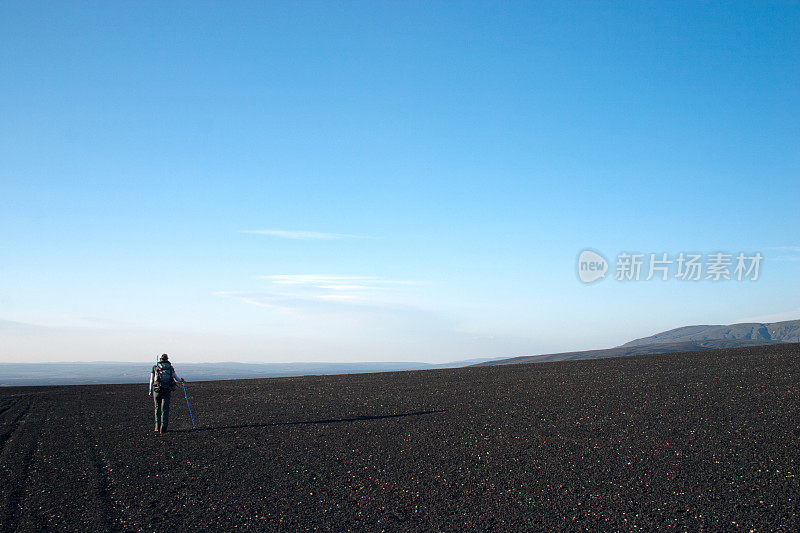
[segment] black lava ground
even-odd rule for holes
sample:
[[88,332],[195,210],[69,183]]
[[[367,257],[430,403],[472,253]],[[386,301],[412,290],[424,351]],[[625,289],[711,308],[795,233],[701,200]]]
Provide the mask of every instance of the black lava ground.
[[800,495],[800,344],[611,359],[409,372],[189,383],[198,429],[193,431],[180,390],[173,395],[172,431],[164,437],[154,434],[146,385],[83,386],[0,389],[0,520],[3,530],[233,530],[528,530],[557,529],[797,530]]

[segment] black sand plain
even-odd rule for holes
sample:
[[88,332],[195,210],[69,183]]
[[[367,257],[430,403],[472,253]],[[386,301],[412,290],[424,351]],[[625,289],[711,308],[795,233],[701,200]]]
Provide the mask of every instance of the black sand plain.
[[170,434],[153,434],[152,409],[145,385],[0,388],[0,520],[3,530],[333,530],[481,531],[486,530],[798,530],[800,520],[800,344],[788,344],[685,353],[560,362],[405,372],[189,383],[188,387],[198,428],[192,431],[181,390],[174,392]]

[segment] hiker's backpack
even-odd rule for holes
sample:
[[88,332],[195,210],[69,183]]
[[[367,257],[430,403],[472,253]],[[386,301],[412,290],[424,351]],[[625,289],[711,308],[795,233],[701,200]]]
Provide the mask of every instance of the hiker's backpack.
[[172,390],[176,387],[173,379],[174,371],[172,365],[168,362],[160,362],[152,368],[155,375],[154,384],[153,386],[155,391],[166,390]]

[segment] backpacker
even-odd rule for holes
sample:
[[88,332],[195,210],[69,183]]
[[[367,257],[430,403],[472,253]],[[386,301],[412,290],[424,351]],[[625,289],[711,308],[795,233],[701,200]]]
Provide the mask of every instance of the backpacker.
[[166,390],[173,391],[175,387],[175,383],[173,378],[174,372],[172,365],[168,362],[160,362],[152,368],[155,375],[153,387],[155,391]]

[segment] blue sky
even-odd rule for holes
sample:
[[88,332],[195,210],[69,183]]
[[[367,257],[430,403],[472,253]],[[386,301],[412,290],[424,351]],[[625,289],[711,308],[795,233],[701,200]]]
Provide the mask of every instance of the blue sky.
[[[624,3],[388,2],[300,3],[6,2],[0,8],[0,340],[0,361],[147,360],[163,350],[184,361],[441,361],[607,347],[683,324],[799,319],[800,221],[800,6],[796,3]],[[613,263],[618,253],[761,252],[764,257],[758,281],[615,281],[612,276],[588,286],[576,278],[576,257],[585,247],[599,250]]]

